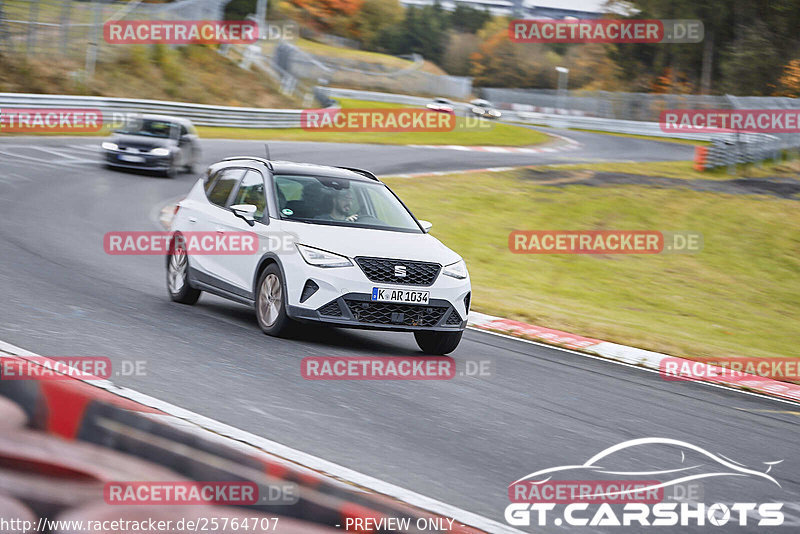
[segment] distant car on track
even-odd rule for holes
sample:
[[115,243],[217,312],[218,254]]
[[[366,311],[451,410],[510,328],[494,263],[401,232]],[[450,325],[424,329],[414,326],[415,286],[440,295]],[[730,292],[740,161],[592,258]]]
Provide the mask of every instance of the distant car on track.
[[494,107],[489,101],[481,99],[476,99],[469,102],[471,106],[470,110],[473,114],[479,117],[490,119],[497,119],[501,117],[501,112]]
[[197,132],[192,123],[186,119],[156,115],[142,115],[128,120],[124,126],[115,132],[109,140],[102,143],[105,165],[112,167],[162,172],[169,177],[174,177],[181,170],[192,173],[199,159],[200,151]]
[[455,104],[450,100],[446,98],[435,98],[434,101],[426,105],[427,108],[433,111],[451,114],[455,114]]
[[[428,233],[430,223],[417,220],[396,195],[372,173],[362,170],[269,160],[253,157],[228,158],[211,166],[204,180],[199,180],[186,198],[179,202],[172,225],[173,239],[167,262],[167,288],[172,301],[194,305],[203,290],[254,307],[260,328],[267,334],[279,336],[298,323],[321,323],[341,327],[413,332],[420,348],[428,354],[446,354],[456,349],[466,325],[472,289],[466,266],[462,258]],[[251,232],[258,237],[258,253],[241,255],[187,255],[186,232],[205,230],[212,232]]]

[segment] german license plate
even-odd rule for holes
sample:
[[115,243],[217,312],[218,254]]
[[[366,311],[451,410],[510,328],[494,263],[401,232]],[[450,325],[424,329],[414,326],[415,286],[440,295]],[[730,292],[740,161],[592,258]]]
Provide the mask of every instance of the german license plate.
[[122,154],[124,155],[119,155],[119,159],[123,161],[137,163],[141,163],[145,161],[145,158],[141,156],[132,155],[128,155]]
[[374,287],[372,291],[371,301],[404,303],[417,304],[429,304],[429,291],[407,290]]

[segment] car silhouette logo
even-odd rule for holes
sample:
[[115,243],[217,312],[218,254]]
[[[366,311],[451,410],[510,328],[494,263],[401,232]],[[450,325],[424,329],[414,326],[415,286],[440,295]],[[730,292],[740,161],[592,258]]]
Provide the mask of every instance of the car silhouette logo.
[[394,268],[394,273],[395,277],[403,278],[406,277],[407,273],[406,266],[402,265],[395,265]]
[[[781,487],[780,483],[768,473],[783,460],[763,462],[767,467],[765,471],[751,469],[720,454],[716,454],[689,443],[673,439],[653,437],[630,440],[610,447],[597,454],[581,465],[571,465],[554,467],[534,472],[513,482],[510,486],[526,481],[538,485],[550,482],[555,477],[573,479],[585,479],[587,475],[599,478],[606,474],[617,478],[621,477],[664,476],[667,480],[658,484],[640,488],[641,491],[654,490],[705,478],[731,476],[746,476],[763,478]],[[651,447],[661,445],[675,447],[680,453],[680,465],[672,469],[652,470],[645,471],[609,468],[614,456],[619,456],[620,452],[629,453],[639,447]],[[615,492],[597,493],[586,496],[591,498],[619,496],[626,491]],[[687,454],[695,454],[705,462],[692,465],[686,465]],[[710,469],[703,469],[706,463]]]

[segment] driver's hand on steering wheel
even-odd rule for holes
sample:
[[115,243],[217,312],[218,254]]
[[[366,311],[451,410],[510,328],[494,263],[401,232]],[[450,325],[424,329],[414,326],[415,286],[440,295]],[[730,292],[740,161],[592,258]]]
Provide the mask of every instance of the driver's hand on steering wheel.
[[349,222],[355,222],[358,218],[358,214],[354,214],[349,216],[344,219]]

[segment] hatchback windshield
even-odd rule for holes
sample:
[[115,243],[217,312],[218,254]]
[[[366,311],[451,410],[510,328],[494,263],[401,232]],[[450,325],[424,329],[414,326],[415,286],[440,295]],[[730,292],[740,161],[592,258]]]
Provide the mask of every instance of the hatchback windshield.
[[319,224],[360,227],[419,233],[421,230],[409,212],[384,184],[339,178],[291,175],[276,175],[274,179],[280,214],[283,219]]
[[146,119],[130,120],[123,128],[117,131],[117,133],[128,135],[138,135],[161,138],[169,138],[174,124],[167,121]]

